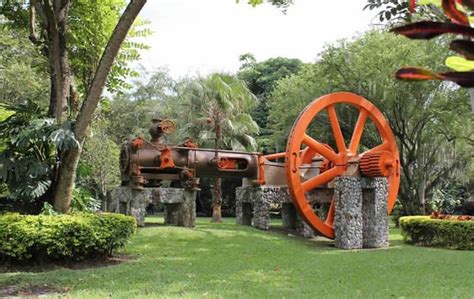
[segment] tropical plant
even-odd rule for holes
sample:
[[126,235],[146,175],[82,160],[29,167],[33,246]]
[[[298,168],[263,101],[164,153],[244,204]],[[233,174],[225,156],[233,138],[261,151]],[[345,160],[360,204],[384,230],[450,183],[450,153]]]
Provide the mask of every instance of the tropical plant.
[[[252,136],[258,134],[259,130],[258,126],[249,114],[250,109],[257,103],[256,97],[249,91],[244,82],[231,75],[221,74],[212,74],[207,77],[189,82],[179,104],[184,106],[180,111],[184,112],[178,117],[183,124],[181,128],[181,135],[193,138],[203,147],[211,147],[216,149],[249,150],[255,150],[257,146],[255,140]],[[221,222],[221,204],[222,200],[221,179],[217,178],[214,182],[213,201],[213,221]]]
[[72,133],[70,121],[59,124],[53,119],[47,118],[39,106],[32,102],[28,102],[14,107],[5,106],[14,113],[0,123],[2,150],[0,154],[0,163],[1,167],[0,178],[8,187],[11,198],[33,201],[37,200],[44,201],[49,196],[44,197],[50,188],[57,169],[57,156],[62,152],[76,148],[80,145]]

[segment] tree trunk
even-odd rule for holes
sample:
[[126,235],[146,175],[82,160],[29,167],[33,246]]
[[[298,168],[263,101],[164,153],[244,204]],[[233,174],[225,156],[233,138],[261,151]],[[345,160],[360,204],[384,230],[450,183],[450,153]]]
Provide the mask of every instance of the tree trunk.
[[[77,118],[74,131],[75,137],[82,146],[86,136],[87,129],[100,99],[107,77],[110,72],[112,65],[129,30],[137,16],[146,2],[146,0],[131,0],[121,17],[114,30],[103,53],[92,82]],[[54,205],[55,209],[61,212],[69,212],[77,167],[80,157],[81,147],[64,153],[61,157],[58,175],[54,191]],[[67,88],[69,89],[69,82]]]
[[[50,78],[51,82],[50,97],[50,101],[48,113],[50,117],[55,117],[60,123],[66,115],[67,105],[67,99],[69,94],[70,82],[70,68],[68,59],[66,43],[67,25],[67,20],[70,4],[70,0],[66,0],[57,2],[31,0],[32,7],[30,11],[30,18],[31,22],[35,22],[35,10],[40,16],[42,26],[47,33],[47,45],[48,59],[50,67]],[[31,23],[31,34],[30,38],[34,43],[36,38],[35,31],[35,24]]]
[[222,222],[221,205],[222,207],[222,191],[221,187],[222,179],[217,177],[214,181],[213,200],[213,209],[212,220],[210,221],[218,223]]
[[72,195],[74,188],[74,184],[76,176],[76,172],[81,152],[81,148],[74,149],[64,152],[64,154],[61,158],[61,162],[58,170],[58,174],[54,192],[54,206],[55,210],[63,213],[67,213],[69,212],[72,199]]
[[[214,180],[213,201],[213,207],[212,222],[222,222],[222,216],[221,212],[222,198],[221,182],[222,182],[221,178],[217,178]],[[222,132],[221,117],[220,113],[218,109],[216,109],[217,111],[215,112],[214,119],[216,139],[215,140],[215,159],[219,158],[218,157],[217,152],[219,150],[222,138]]]

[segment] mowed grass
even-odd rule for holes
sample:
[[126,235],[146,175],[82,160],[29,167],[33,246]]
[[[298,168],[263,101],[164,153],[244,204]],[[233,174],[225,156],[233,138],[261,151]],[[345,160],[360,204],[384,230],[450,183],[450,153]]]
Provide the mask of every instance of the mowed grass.
[[[165,297],[208,298],[338,298],[474,298],[474,252],[415,247],[403,244],[398,229],[391,229],[391,246],[387,249],[358,250],[346,251],[334,248],[332,241],[322,238],[309,240],[276,230],[262,231],[249,227],[234,225],[234,219],[227,219],[221,224],[211,224],[208,218],[199,218],[195,229],[158,225],[142,228],[126,248],[125,253],[134,256],[133,260],[113,266],[76,270],[61,268],[39,273],[32,272],[0,273],[0,285],[53,285],[64,289],[74,298],[132,298]],[[160,218],[150,218],[148,222],[162,222]]]

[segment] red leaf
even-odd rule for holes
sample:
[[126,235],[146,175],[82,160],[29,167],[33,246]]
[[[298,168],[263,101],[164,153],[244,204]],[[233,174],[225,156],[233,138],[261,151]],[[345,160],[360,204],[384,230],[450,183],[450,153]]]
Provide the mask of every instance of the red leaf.
[[442,5],[444,12],[453,22],[465,25],[469,25],[469,22],[467,16],[462,12],[457,9],[456,4],[456,0],[442,0]]
[[409,3],[409,7],[410,13],[414,13],[415,12],[416,4],[416,0],[410,0]]
[[464,72],[450,72],[438,73],[428,70],[422,68],[410,67],[406,67],[408,68],[403,68],[397,71],[396,75],[395,75],[397,79],[406,80],[412,80],[416,81],[425,80],[446,80],[454,82],[462,87],[466,87],[469,88],[474,87],[474,71]]
[[460,34],[471,37],[474,37],[474,28],[467,26],[460,25],[452,23],[446,23],[427,21],[422,21],[394,28],[389,31],[400,34],[412,39],[430,39],[438,36],[443,34],[450,33]]
[[474,60],[474,43],[473,41],[465,40],[455,40],[450,43],[450,49],[463,55],[466,59],[473,60]]
[[443,80],[444,78],[438,74],[429,70],[421,68],[411,67],[407,67],[401,69],[396,72],[396,77],[397,79],[406,80]]
[[469,71],[467,72],[452,72],[440,73],[439,75],[443,76],[445,81],[446,80],[454,82],[462,87],[469,88],[473,88],[474,86],[474,71]]

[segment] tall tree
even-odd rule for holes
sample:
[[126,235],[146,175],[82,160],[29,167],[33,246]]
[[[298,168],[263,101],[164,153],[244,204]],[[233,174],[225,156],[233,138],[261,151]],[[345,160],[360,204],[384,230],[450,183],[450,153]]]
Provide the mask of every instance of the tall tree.
[[[87,129],[98,104],[108,76],[121,47],[135,19],[147,0],[131,0],[123,12],[111,35],[107,40],[107,44],[103,50],[101,56],[96,65],[91,66],[91,79],[85,87],[85,95],[79,112],[76,117],[73,132],[79,146],[59,153],[59,163],[54,184],[54,206],[56,210],[63,212],[69,211],[77,168],[83,144],[86,137]],[[49,109],[49,115],[55,117],[58,122],[62,122],[66,119],[69,103],[75,101],[70,97],[75,95],[68,51],[69,46],[67,37],[72,1],[68,0],[32,0],[26,6],[29,13],[30,40],[43,46],[48,58],[50,67],[49,71],[51,91]],[[2,6],[2,14],[16,22],[16,16],[20,18],[25,6],[18,5],[18,1],[6,1]],[[22,9],[17,11],[8,10],[9,5]]]
[[[188,136],[196,138],[201,146],[212,147],[216,150],[222,149],[245,150],[256,150],[255,139],[250,135],[258,133],[258,126],[247,112],[256,104],[256,98],[247,88],[245,83],[233,76],[222,74],[212,74],[207,77],[191,82],[183,96],[181,104],[185,105],[184,113],[178,117],[186,124],[181,126]],[[213,196],[213,222],[221,222],[221,208],[222,200],[221,179],[217,177],[214,181]]]

